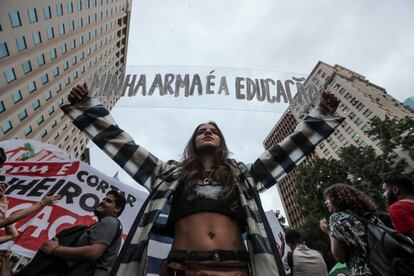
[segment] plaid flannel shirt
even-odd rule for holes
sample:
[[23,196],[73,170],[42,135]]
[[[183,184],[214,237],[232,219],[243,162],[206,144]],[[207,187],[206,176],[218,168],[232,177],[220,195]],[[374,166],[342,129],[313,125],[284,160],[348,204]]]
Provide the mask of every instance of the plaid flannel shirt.
[[[115,123],[107,109],[95,99],[88,97],[76,105],[68,105],[62,106],[62,110],[72,119],[74,124],[91,138],[93,142],[107,154],[135,180],[150,191],[149,195],[135,219],[122,249],[112,270],[111,275],[127,276],[146,275],[148,271],[148,258],[147,254],[149,241],[155,235],[156,229],[162,229],[162,225],[166,222],[170,206],[168,200],[178,185],[179,163],[171,160],[167,162],[162,161],[140,146]],[[310,154],[318,143],[329,136],[344,118],[333,117],[322,106],[317,106],[296,128],[294,132],[282,142],[266,151],[252,164],[237,163],[242,181],[236,184],[242,207],[245,212],[247,220],[247,244],[250,257],[250,264],[253,275],[262,276],[284,275],[284,271],[274,238],[265,216],[258,193],[264,191],[273,185],[302,161],[306,155]]]

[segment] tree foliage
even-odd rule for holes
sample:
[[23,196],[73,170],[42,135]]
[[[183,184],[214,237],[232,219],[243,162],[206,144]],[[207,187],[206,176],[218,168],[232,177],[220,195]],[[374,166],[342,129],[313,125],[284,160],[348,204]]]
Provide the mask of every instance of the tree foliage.
[[383,197],[382,185],[387,176],[404,174],[412,177],[414,169],[402,156],[407,156],[414,160],[414,120],[409,117],[399,120],[386,118],[382,120],[376,118],[371,121],[371,128],[368,132],[370,139],[378,142],[378,146],[382,152],[377,152],[371,147],[361,147],[349,146],[340,150],[338,160],[316,159],[309,163],[301,165],[296,170],[295,180],[297,192],[296,199],[300,205],[306,222],[300,229],[309,245],[322,252],[329,266],[334,264],[330,249],[329,241],[319,229],[319,220],[329,216],[328,212],[324,205],[323,190],[336,183],[350,183],[367,194],[376,202],[380,210],[386,210],[385,201]]

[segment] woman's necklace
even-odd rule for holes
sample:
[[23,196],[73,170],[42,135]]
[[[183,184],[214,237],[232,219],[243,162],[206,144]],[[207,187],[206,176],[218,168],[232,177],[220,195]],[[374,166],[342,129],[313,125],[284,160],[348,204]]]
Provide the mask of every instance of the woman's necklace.
[[211,176],[213,172],[214,171],[206,171],[204,177],[204,181],[203,179],[202,185],[210,185],[212,184],[212,180]]

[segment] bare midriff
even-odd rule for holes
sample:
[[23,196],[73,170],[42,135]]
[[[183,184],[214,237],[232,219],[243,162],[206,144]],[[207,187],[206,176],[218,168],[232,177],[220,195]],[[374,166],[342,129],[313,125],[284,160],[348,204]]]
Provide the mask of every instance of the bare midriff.
[[222,250],[232,250],[245,251],[246,249],[241,237],[241,228],[239,223],[235,220],[223,214],[212,212],[200,212],[183,218],[177,221],[175,225],[175,232],[174,241],[172,246],[172,250],[182,250],[205,251],[209,251],[217,249]]

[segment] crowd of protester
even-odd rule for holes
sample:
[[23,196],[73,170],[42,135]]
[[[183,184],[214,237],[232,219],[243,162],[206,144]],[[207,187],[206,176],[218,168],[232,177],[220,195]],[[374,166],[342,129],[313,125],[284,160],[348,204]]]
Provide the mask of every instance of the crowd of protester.
[[[198,126],[184,152],[184,159],[180,164],[180,175],[174,175],[179,163],[161,161],[136,145],[134,141],[116,125],[104,121],[109,115],[101,105],[86,105],[87,85],[74,87],[68,100],[73,104],[64,111],[70,115],[79,114],[81,108],[88,109],[80,118],[73,118],[79,128],[82,124],[81,119],[85,119],[96,128],[106,126],[99,138],[105,135],[105,143],[113,143],[119,147],[119,152],[112,157],[120,162],[129,162],[138,168],[134,176],[152,191],[157,189],[153,200],[147,209],[152,212],[143,215],[150,221],[140,227],[150,229],[156,218],[151,214],[164,208],[158,205],[166,202],[166,191],[173,195],[170,215],[166,224],[175,239],[168,257],[161,265],[161,275],[258,275],[269,275],[269,269],[292,276],[313,275],[328,275],[328,269],[322,256],[319,252],[308,247],[300,232],[291,229],[278,236],[282,242],[278,254],[275,248],[269,250],[267,246],[273,244],[263,229],[260,218],[251,211],[260,209],[260,200],[252,201],[252,195],[277,183],[274,171],[289,172],[284,166],[281,170],[279,162],[293,161],[283,151],[291,151],[293,157],[313,140],[311,130],[316,122],[327,128],[327,122],[342,121],[333,117],[339,102],[331,93],[323,93],[321,103],[313,115],[306,118],[301,130],[294,133],[288,141],[265,153],[249,168],[228,158],[228,151],[222,133],[215,123],[209,122]],[[414,238],[414,185],[411,179],[401,176],[387,178],[384,184],[384,197],[388,200],[390,223],[380,218],[388,218],[387,214],[379,214],[375,203],[365,194],[350,184],[337,183],[324,190],[325,205],[330,213],[329,219],[320,219],[320,230],[329,236],[332,254],[338,262],[346,263],[347,269],[346,275],[377,275],[368,259],[372,250],[369,245],[368,223],[381,227],[392,226],[411,242]],[[110,190],[93,212],[99,221],[90,227],[75,227],[63,230],[54,239],[44,242],[30,264],[14,275],[84,275],[105,276],[109,274],[114,264],[121,245],[122,225],[117,218],[123,211],[126,201],[122,194]],[[6,234],[0,237],[0,244],[9,241],[19,236],[14,223],[39,211],[45,206],[55,204],[59,199],[59,195],[47,196],[30,207],[10,215],[7,214],[8,201],[6,195],[7,183],[0,182],[0,227],[4,228]],[[9,252],[1,254],[2,264],[0,276],[12,275],[9,265]],[[249,235],[247,243],[252,246],[249,253],[241,236],[244,231],[254,231],[254,235]],[[125,262],[123,269],[131,275],[139,275],[137,265],[128,266]],[[123,259],[140,259],[133,250],[125,250],[129,255]],[[280,256],[283,266],[281,272],[272,262]],[[140,236],[136,239],[148,243],[150,231],[141,231],[148,236]],[[303,151],[304,156],[310,153],[314,145],[310,144],[310,148]],[[135,156],[125,149],[133,149],[140,153]],[[208,233],[205,237],[200,237],[199,232]],[[333,131],[334,127],[326,133],[325,138]],[[146,255],[146,247],[139,252]],[[286,254],[285,244],[291,249]],[[189,187],[178,186],[179,182]]]
[[[368,223],[384,229],[389,228],[390,233],[396,232],[405,236],[405,245],[414,247],[414,183],[410,178],[403,176],[393,176],[386,179],[383,186],[384,198],[388,203],[388,213],[381,212],[370,197],[350,184],[337,183],[327,188],[324,192],[325,204],[330,214],[329,220],[325,218],[320,220],[320,230],[329,236],[332,254],[337,261],[346,264],[347,269],[346,273],[341,271],[334,275],[407,275],[414,275],[414,255],[403,256],[398,265],[393,264],[388,260],[379,260],[391,263],[379,264],[384,267],[391,266],[378,273],[368,256],[373,254],[374,246],[369,246],[368,233]],[[320,255],[316,251],[308,249],[299,232],[292,230],[287,230],[285,236],[281,235],[282,243],[280,250],[280,255],[284,255],[283,260],[287,275],[327,275],[325,263]],[[284,245],[285,241],[291,251],[285,254]],[[374,250],[383,250],[379,245]],[[387,251],[382,255],[387,255]],[[391,219],[391,223],[387,220]]]

